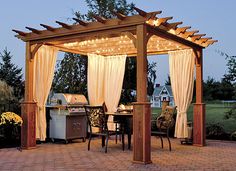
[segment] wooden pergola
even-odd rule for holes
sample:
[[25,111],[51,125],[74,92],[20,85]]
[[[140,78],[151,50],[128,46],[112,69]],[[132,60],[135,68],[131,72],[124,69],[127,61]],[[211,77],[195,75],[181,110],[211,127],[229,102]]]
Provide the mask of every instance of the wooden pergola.
[[199,30],[188,30],[192,27],[188,26],[180,27],[183,22],[169,22],[173,17],[158,18],[158,15],[163,11],[148,12],[135,8],[137,15],[127,16],[114,11],[114,15],[118,17],[113,19],[108,19],[95,15],[92,17],[97,21],[91,22],[87,22],[74,18],[76,24],[71,25],[57,21],[55,22],[61,26],[57,28],[43,24],[39,24],[46,29],[40,30],[30,27],[26,27],[30,32],[24,32],[17,30],[13,30],[17,35],[18,38],[26,42],[26,59],[25,82],[25,97],[22,106],[22,116],[24,121],[21,134],[21,147],[27,149],[36,147],[35,124],[36,103],[33,99],[33,79],[34,56],[37,51],[42,45],[46,45],[56,47],[61,51],[86,55],[89,53],[94,53],[105,56],[109,55],[126,54],[131,57],[136,55],[137,65],[137,102],[134,103],[134,111],[133,124],[134,128],[133,139],[133,161],[146,164],[151,162],[151,126],[150,121],[151,111],[150,104],[147,100],[147,55],[169,54],[167,52],[185,49],[192,49],[196,55],[196,102],[194,105],[194,124],[193,143],[197,146],[205,146],[205,105],[203,102],[203,88],[202,83],[203,79],[202,64],[203,53],[202,50],[217,41],[209,37],[204,37],[206,34],[197,34]]

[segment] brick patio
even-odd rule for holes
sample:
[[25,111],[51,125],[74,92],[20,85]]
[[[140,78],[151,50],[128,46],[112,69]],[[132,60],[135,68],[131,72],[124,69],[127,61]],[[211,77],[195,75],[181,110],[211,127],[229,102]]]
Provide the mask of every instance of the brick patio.
[[21,152],[15,148],[7,149],[0,149],[0,170],[3,171],[20,171],[18,170],[27,171],[38,171],[42,170],[53,171],[69,171],[92,170],[102,171],[107,170],[133,170],[137,171],[146,170],[174,170],[178,171],[183,170],[221,170],[236,170],[236,143],[209,140],[206,147],[198,147],[181,145],[178,139],[172,139],[173,151],[171,152],[168,151],[168,145],[165,139],[164,149],[160,149],[160,141],[154,137],[152,137],[152,164],[147,165],[133,164],[132,161],[132,151],[127,150],[122,151],[121,143],[115,144],[115,141],[111,140],[109,142],[108,154],[104,154],[104,149],[101,148],[100,140],[94,139],[91,143],[91,150],[87,151],[87,141],[84,143],[79,140],[73,141],[75,142],[67,145],[60,143],[53,144],[51,143],[37,145],[37,149],[23,151]]

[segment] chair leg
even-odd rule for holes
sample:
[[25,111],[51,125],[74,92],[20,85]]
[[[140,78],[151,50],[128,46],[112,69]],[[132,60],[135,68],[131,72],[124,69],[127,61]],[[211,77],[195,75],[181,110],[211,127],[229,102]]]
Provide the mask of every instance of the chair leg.
[[105,145],[105,136],[102,136],[102,147],[106,146]]
[[88,147],[88,152],[90,150],[90,146],[91,138],[92,136],[90,132],[89,138]]
[[163,141],[162,136],[159,136],[161,140],[161,146],[163,150]]
[[167,137],[169,145],[169,151],[171,151],[171,143],[169,137],[169,128],[167,131]]
[[108,143],[109,135],[107,135],[106,138],[105,151],[105,153],[107,153],[107,149]]
[[171,151],[171,143],[169,137],[167,137],[169,144],[169,151]]
[[116,135],[115,140],[115,141],[117,145],[117,141],[118,135],[117,133],[118,129],[117,124],[116,122],[115,127],[116,134],[115,137]]

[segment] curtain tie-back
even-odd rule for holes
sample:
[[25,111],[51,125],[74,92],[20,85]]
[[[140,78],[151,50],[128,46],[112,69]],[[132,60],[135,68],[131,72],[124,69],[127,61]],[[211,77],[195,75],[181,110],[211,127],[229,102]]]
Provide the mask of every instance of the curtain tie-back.
[[39,110],[43,110],[46,106],[44,105],[38,105]]
[[178,111],[178,114],[182,115],[183,114],[187,113],[187,111],[180,111],[182,112]]

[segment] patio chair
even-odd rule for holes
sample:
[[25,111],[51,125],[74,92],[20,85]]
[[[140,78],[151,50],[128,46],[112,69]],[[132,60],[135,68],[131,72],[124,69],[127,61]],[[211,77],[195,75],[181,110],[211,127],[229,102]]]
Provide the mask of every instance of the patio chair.
[[176,109],[176,107],[168,106],[167,105],[164,111],[163,110],[160,116],[155,120],[153,120],[157,122],[156,123],[157,131],[152,131],[151,134],[153,136],[159,136],[161,140],[161,145],[163,149],[163,139],[162,139],[164,136],[168,138],[167,139],[169,144],[169,151],[171,151],[171,143],[169,138],[169,134],[170,130],[174,125],[175,123],[174,116]]
[[[84,106],[86,113],[87,118],[89,127],[90,129],[89,139],[88,146],[88,150],[90,150],[90,145],[92,137],[92,135],[97,135],[102,137],[102,147],[106,146],[105,147],[105,153],[107,153],[107,149],[109,136],[114,134],[114,131],[109,131],[107,125],[108,116],[105,114],[104,107],[102,106],[91,106],[85,105],[87,106]],[[97,128],[98,128],[96,132],[93,132],[93,131],[92,127]]]

